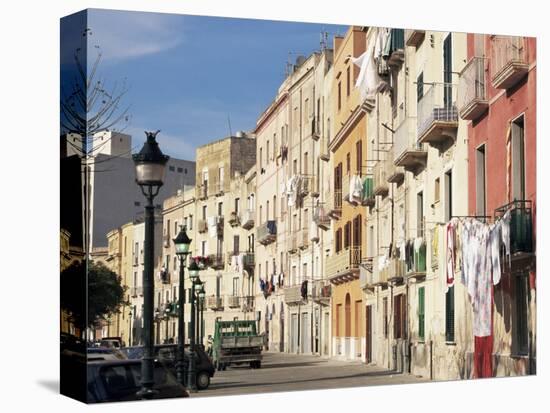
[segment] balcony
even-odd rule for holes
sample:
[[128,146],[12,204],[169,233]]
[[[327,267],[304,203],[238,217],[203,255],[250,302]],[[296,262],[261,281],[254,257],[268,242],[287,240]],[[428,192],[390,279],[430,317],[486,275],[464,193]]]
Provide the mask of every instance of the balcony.
[[359,266],[359,273],[360,287],[363,289],[373,289],[374,285],[373,258],[366,258],[362,260]]
[[407,46],[411,46],[417,48],[421,44],[425,37],[425,31],[423,30],[416,30],[412,29],[410,30],[405,30],[405,41]]
[[332,290],[332,286],[328,281],[324,280],[317,280],[313,282],[312,294],[312,298],[314,302],[327,305],[330,301]]
[[240,218],[239,214],[235,211],[232,211],[230,214],[228,222],[232,228],[240,225]]
[[309,227],[304,227],[303,229],[302,227],[300,234],[299,233],[300,238],[299,243],[299,248],[303,250],[308,248],[309,247],[310,237],[310,231]]
[[319,197],[320,193],[320,189],[319,186],[320,180],[316,177],[318,176],[312,176],[311,175],[309,184],[310,184],[309,192],[311,196],[315,198]]
[[386,169],[386,161],[380,159],[375,165],[373,169],[373,194],[376,196],[380,196],[384,197],[388,194],[389,190],[386,174],[387,170]]
[[384,284],[391,281],[394,282],[398,282],[402,281],[406,274],[405,261],[395,258],[389,259],[389,264],[383,269],[379,271],[378,278],[376,281],[379,284]]
[[510,211],[510,252],[512,259],[519,258],[534,253],[533,230],[532,205],[532,201],[524,200],[518,200],[503,206],[495,210],[495,217],[503,217],[506,212]]
[[300,178],[301,182],[299,190],[299,196],[304,197],[311,193],[313,189],[313,176],[301,175]]
[[227,303],[229,308],[239,308],[241,305],[241,301],[239,296],[231,295],[229,296],[227,296]]
[[386,178],[388,183],[394,183],[399,184],[404,181],[404,171],[403,167],[399,166],[395,166],[393,162],[394,156],[394,151],[393,146],[388,153],[388,157],[386,163]]
[[132,298],[136,298],[138,295],[137,288],[139,287],[131,287],[130,290],[130,295]]
[[255,266],[255,253],[253,252],[247,252],[243,253],[243,266],[248,269],[253,269]]
[[490,70],[493,87],[503,89],[508,89],[513,86],[527,74],[529,69],[527,46],[524,37],[512,36],[491,36],[491,49]]
[[311,135],[312,139],[316,141],[320,139],[320,127],[319,120],[314,117],[311,122]]
[[225,267],[225,254],[221,253],[216,253],[218,254],[212,254],[208,255],[208,260],[210,264],[210,268],[217,270],[222,269]]
[[164,269],[159,272],[159,277],[161,281],[162,284],[169,284],[170,282],[170,272]]
[[267,245],[275,241],[277,236],[277,232],[276,221],[270,220],[264,223],[257,228],[257,236],[258,242],[263,245]]
[[301,303],[304,301],[304,300],[301,294],[301,285],[295,285],[297,286],[288,287],[284,288],[284,298],[285,304],[290,305]]
[[404,29],[391,29],[390,36],[391,34],[390,45],[390,55],[387,62],[389,66],[398,66],[404,62],[404,48],[405,44],[404,39]]
[[422,279],[426,277],[426,250],[427,250],[425,241],[420,246],[419,250],[414,252],[414,262],[412,270],[407,272],[407,277],[410,278]]
[[219,296],[211,295],[213,296],[206,297],[206,307],[212,310],[218,310],[223,309],[223,302],[222,297],[217,297]]
[[242,297],[241,301],[242,309],[243,312],[247,312],[254,311],[255,307],[255,297],[253,296],[244,296],[246,297]]
[[330,229],[330,218],[323,207],[317,207],[314,213],[313,220],[318,227],[324,230],[326,230]]
[[416,138],[416,132],[414,128],[415,118],[406,118],[396,130],[394,134],[394,165],[402,167],[406,170],[415,174],[421,169],[425,168],[427,160],[427,151],[422,144],[419,143]]
[[326,273],[333,283],[338,284],[356,279],[359,277],[359,265],[361,261],[361,247],[355,246],[340,251],[327,258],[326,265]]
[[329,198],[328,207],[328,213],[329,217],[335,219],[339,219],[342,213],[342,189],[336,189]]
[[297,252],[298,248],[298,245],[299,231],[293,231],[289,233],[289,235],[288,252],[292,254],[293,253]]
[[219,181],[221,182],[214,182],[214,184],[212,186],[213,192],[215,196],[221,196],[225,193],[228,192],[228,185],[223,181]]
[[204,219],[199,219],[197,225],[197,229],[199,233],[203,233],[207,232],[208,228],[207,221]]
[[374,179],[371,177],[366,177],[365,180],[363,187],[363,196],[362,194],[363,199],[362,204],[363,206],[367,206],[370,208],[374,207],[376,202],[375,198],[374,189]]
[[197,195],[196,195],[198,200],[204,200],[208,198],[208,181],[204,181],[204,183],[197,186],[196,189]]
[[247,230],[248,230],[254,227],[255,221],[255,210],[253,209],[246,209],[241,215],[240,219],[241,225],[241,227]]
[[329,147],[330,141],[327,137],[323,136],[321,141],[320,150],[320,156],[319,154],[321,160],[328,162],[330,158],[330,152]]
[[458,104],[459,114],[462,119],[469,120],[474,120],[478,118],[487,111],[489,105],[487,97],[487,93],[485,79],[485,59],[482,57],[473,57],[460,73],[458,93]]
[[434,83],[428,87],[428,89],[418,103],[417,118],[417,127],[418,141],[421,143],[426,143],[437,148],[450,139],[455,141],[458,125],[458,113],[456,105],[456,94],[457,88],[453,85],[449,83]]

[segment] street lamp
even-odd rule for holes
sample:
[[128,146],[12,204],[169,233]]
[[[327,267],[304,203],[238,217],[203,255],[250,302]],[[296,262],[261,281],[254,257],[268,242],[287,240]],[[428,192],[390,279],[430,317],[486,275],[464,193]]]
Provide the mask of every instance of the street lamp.
[[191,310],[190,319],[191,324],[190,329],[190,345],[189,358],[188,381],[188,386],[190,390],[196,390],[195,375],[195,302],[195,291],[196,285],[202,284],[199,277],[199,267],[194,259],[189,267],[189,275],[192,285],[190,297]]
[[185,381],[184,377],[184,348],[185,342],[184,313],[184,298],[185,294],[184,283],[184,268],[186,259],[189,252],[190,245],[192,240],[187,235],[185,226],[180,226],[180,231],[177,236],[173,240],[175,247],[176,254],[179,258],[179,282],[178,305],[178,349],[176,366],[177,378],[178,382],[183,386]]
[[200,325],[199,323],[200,329],[200,333],[199,338],[200,336],[200,343],[202,347],[204,344],[204,323],[203,319],[204,315],[204,304],[205,298],[204,283],[202,287],[202,288],[198,295],[199,296],[200,312]]
[[144,344],[144,353],[141,366],[141,383],[142,387],[138,393],[139,397],[146,399],[152,398],[156,392],[153,388],[154,382],[154,339],[153,335],[154,323],[154,275],[154,208],[153,199],[158,193],[163,183],[165,172],[165,167],[169,157],[162,153],[156,140],[156,136],[160,131],[154,132],[145,132],[147,138],[140,152],[132,156],[135,165],[136,175],[136,181],[147,200],[145,211],[144,265],[143,280],[143,293],[144,301],[142,337]]

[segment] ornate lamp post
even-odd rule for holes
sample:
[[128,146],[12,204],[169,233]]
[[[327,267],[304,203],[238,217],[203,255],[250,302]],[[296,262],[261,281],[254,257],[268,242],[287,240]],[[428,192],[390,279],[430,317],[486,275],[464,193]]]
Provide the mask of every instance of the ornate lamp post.
[[187,235],[185,226],[180,226],[180,231],[177,236],[173,240],[175,247],[176,254],[179,258],[179,280],[178,303],[178,349],[176,365],[177,379],[180,384],[184,385],[185,380],[184,371],[184,351],[185,339],[184,316],[184,303],[185,299],[184,278],[184,272],[185,262],[189,252],[190,245],[192,240]]
[[188,381],[188,386],[190,390],[196,390],[195,375],[195,313],[195,288],[198,283],[202,284],[199,277],[199,267],[194,260],[189,267],[189,277],[192,283],[191,288],[190,300],[191,308],[190,320],[191,324],[190,329],[190,341],[189,358]]
[[154,247],[154,208],[153,199],[158,193],[163,183],[165,172],[165,167],[169,157],[162,153],[156,140],[156,136],[160,131],[154,132],[145,132],[147,139],[139,153],[133,155],[136,172],[136,181],[147,200],[145,208],[144,268],[143,277],[143,293],[144,301],[142,337],[144,344],[144,353],[141,368],[141,390],[137,393],[140,398],[147,399],[152,398],[156,392],[153,388],[154,382],[154,338],[153,334],[154,324]]

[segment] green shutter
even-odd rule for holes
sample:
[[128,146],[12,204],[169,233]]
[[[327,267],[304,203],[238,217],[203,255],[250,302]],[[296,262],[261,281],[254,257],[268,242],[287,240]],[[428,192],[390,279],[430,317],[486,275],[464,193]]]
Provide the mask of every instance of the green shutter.
[[425,287],[420,287],[418,291],[418,318],[419,322],[418,333],[420,340],[424,340],[425,336]]

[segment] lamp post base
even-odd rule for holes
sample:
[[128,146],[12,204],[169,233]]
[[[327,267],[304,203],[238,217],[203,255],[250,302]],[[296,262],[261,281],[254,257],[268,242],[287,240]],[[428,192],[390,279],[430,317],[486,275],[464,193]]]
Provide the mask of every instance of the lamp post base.
[[141,398],[142,399],[152,399],[158,392],[158,391],[151,388],[143,388],[137,392],[137,396]]

